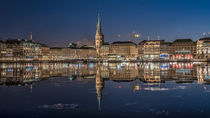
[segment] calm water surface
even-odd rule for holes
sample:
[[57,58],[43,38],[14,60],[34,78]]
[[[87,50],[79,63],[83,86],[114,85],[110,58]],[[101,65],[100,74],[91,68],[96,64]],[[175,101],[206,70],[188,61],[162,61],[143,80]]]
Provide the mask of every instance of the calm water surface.
[[0,63],[0,113],[2,118],[9,117],[23,117],[27,118],[50,117],[66,117],[70,118],[81,117],[125,117],[152,118],[156,117],[163,118],[170,118],[174,117],[178,118],[183,117],[210,117],[210,86],[208,85],[210,82],[210,64],[206,63],[127,63],[81,64],[55,63]]

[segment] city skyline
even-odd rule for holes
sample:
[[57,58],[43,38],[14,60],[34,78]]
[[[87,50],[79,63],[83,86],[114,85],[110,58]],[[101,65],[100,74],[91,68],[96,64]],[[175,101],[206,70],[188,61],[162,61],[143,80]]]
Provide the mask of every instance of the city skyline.
[[98,0],[0,0],[0,88],[1,92],[0,97],[0,113],[2,117],[10,117],[14,118],[25,117],[32,118],[37,117],[41,117],[59,118],[63,117],[84,118],[88,117],[113,118],[119,117],[124,118],[130,117],[135,118],[143,117],[144,118],[177,118],[188,117],[192,118],[203,117],[210,117],[209,111],[210,85],[210,15],[209,0]]
[[[151,40],[157,39],[158,35],[162,40],[171,41],[181,38],[190,38],[195,41],[202,37],[203,32],[207,33],[210,31],[208,27],[210,17],[207,15],[210,10],[208,7],[209,2],[204,0],[198,3],[195,1],[171,1],[167,0],[155,1],[154,0],[148,1],[143,0],[139,1],[134,0],[130,1],[79,1],[65,1],[61,2],[55,1],[17,1],[8,0],[10,1],[1,1],[0,12],[3,16],[0,23],[1,26],[0,31],[0,39],[5,40],[8,38],[20,38],[29,39],[30,33],[33,32],[33,39],[39,42],[52,46],[66,46],[66,43],[74,42],[86,38],[90,40],[94,40],[98,12],[101,13],[103,34],[105,35],[104,40],[111,42],[119,40],[126,41],[132,39],[128,36],[134,32],[142,34],[140,41],[145,40],[149,35]],[[122,37],[118,37],[119,33]]]

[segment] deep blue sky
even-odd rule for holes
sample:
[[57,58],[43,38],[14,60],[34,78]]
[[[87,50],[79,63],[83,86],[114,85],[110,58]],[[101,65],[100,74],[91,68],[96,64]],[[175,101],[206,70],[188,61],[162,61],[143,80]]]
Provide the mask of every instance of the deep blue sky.
[[121,38],[116,37],[119,34],[124,35],[128,35],[135,31],[142,34],[141,40],[146,38],[149,34],[150,39],[156,39],[159,34],[161,39],[172,41],[178,38],[192,38],[194,41],[201,37],[203,32],[210,32],[210,1],[206,0],[56,0],[0,0],[0,39],[15,38],[29,38],[30,32],[33,32],[34,40],[54,46],[63,46],[69,42],[80,40],[84,38],[93,39],[95,34],[97,21],[97,12],[101,13],[103,32],[105,36],[105,41],[127,40],[131,39],[127,37]]

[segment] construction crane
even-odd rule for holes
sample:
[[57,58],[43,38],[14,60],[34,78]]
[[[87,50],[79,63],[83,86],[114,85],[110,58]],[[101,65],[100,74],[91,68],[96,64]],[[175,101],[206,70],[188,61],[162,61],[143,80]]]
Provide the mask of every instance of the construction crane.
[[118,34],[118,38],[132,38],[130,39],[128,40],[131,41],[135,43],[136,43],[136,39],[141,37],[142,35],[140,33],[136,33],[134,30],[134,33],[133,31],[131,35],[124,35]]

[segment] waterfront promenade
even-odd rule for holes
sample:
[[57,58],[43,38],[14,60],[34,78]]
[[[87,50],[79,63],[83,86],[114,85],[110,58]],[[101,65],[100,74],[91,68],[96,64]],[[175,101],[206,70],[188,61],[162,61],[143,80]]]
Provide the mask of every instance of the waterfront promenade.
[[48,62],[51,63],[58,63],[56,62],[61,63],[105,63],[103,62],[107,63],[105,62],[110,63],[118,63],[129,62],[133,63],[142,62],[210,62],[210,60],[206,59],[200,59],[184,60],[112,60],[96,59],[71,59],[67,60],[34,60],[30,61],[16,60],[0,60],[0,63],[29,63],[27,62],[42,63]]

